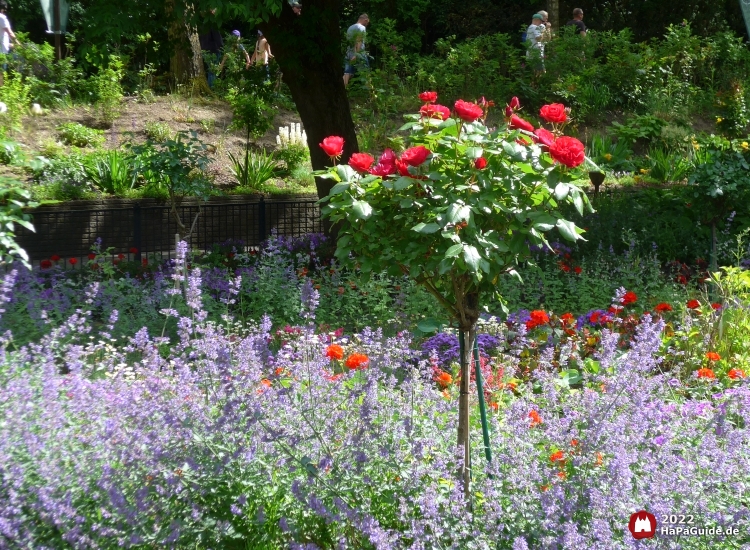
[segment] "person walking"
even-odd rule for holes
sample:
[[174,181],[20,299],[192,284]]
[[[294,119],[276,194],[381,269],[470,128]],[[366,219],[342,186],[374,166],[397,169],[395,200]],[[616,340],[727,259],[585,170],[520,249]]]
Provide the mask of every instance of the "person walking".
[[573,19],[566,23],[566,27],[575,27],[575,33],[585,37],[587,33],[587,28],[583,21],[583,10],[580,8],[575,8],[573,11]]
[[262,65],[265,69],[267,82],[270,80],[269,59],[273,57],[269,44],[262,31],[258,30],[258,36],[257,38],[254,52],[250,59],[250,64],[254,63],[258,66]]
[[543,31],[542,42],[545,43],[551,41],[552,37],[552,31],[551,24],[549,21],[549,17],[548,12],[539,9],[538,14],[542,16],[542,23],[546,29]]
[[346,87],[352,75],[356,74],[358,70],[369,69],[369,62],[367,57],[365,40],[366,28],[369,23],[369,18],[367,14],[361,14],[356,23],[349,27],[346,34],[347,40],[346,61],[343,79]]
[[532,16],[532,22],[527,29],[526,34],[527,51],[526,56],[533,68],[536,76],[544,72],[544,35],[546,28],[543,22],[542,14],[537,13]]
[[[0,0],[0,53],[6,55],[10,53],[12,43],[19,47],[21,44],[12,30],[11,26],[6,14],[8,7],[6,0]],[[0,73],[0,86],[4,85],[4,73],[7,69],[7,63],[3,63]]]
[[[246,62],[245,69],[248,69],[251,65],[250,57],[245,48],[241,42],[241,34],[239,30],[235,30],[231,32],[235,39],[232,50],[232,53],[235,53],[239,49],[244,55]],[[221,73],[223,69],[225,63],[230,53],[225,53],[221,61],[219,68],[219,73]]]

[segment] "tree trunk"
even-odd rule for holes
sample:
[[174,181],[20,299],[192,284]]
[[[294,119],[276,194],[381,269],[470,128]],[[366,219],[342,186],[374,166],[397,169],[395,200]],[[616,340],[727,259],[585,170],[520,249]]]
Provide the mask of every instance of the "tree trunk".
[[[294,15],[287,2],[283,2],[281,15],[260,26],[270,44],[272,52],[283,73],[284,82],[288,85],[306,131],[313,170],[319,170],[331,165],[331,161],[318,145],[324,138],[333,135],[343,137],[345,141],[344,152],[339,162],[344,164],[352,154],[359,151],[347,95],[343,82],[343,59],[339,37],[339,0],[305,0],[301,16]],[[328,179],[315,178],[319,198],[327,196],[335,181]]]
[[[184,12],[175,9],[175,0],[166,0],[165,10],[170,21],[168,36],[172,50],[172,54],[170,58],[170,71],[177,85],[187,85],[192,88],[191,92],[200,94],[210,93],[205,72],[197,29],[189,23]],[[185,10],[193,10],[192,6],[188,5]]]

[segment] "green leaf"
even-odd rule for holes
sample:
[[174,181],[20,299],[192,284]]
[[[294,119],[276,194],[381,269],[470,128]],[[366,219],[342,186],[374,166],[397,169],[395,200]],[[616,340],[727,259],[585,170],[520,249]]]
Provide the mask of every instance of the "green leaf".
[[352,167],[348,165],[343,165],[339,164],[341,165],[336,166],[336,172],[343,182],[351,182],[354,178],[355,180],[356,172]]
[[464,260],[469,267],[475,272],[479,271],[479,265],[481,257],[477,249],[472,245],[466,245],[463,249],[463,256]]
[[445,254],[445,258],[450,258],[458,256],[461,252],[463,248],[463,244],[455,244],[448,249]]
[[570,188],[567,183],[561,182],[555,186],[554,191],[554,195],[556,199],[561,202],[567,197],[570,190]]
[[427,318],[422,320],[417,324],[417,328],[423,333],[428,334],[432,333],[437,332],[444,323],[436,319],[432,318]]
[[584,212],[584,205],[583,200],[580,193],[577,189],[573,194],[573,202],[576,209],[581,217]]
[[372,214],[373,210],[370,204],[364,201],[355,201],[352,205],[352,210],[357,218],[361,219],[365,219],[369,218]]
[[448,209],[446,216],[449,223],[456,223],[460,221],[464,221],[468,220],[470,215],[471,211],[470,207],[461,203],[453,203]]
[[429,234],[437,232],[440,228],[439,224],[433,223],[419,223],[412,228],[412,230],[421,233],[425,234]]
[[557,221],[556,226],[558,230],[564,238],[570,241],[575,241],[582,238],[577,232],[577,228],[573,222],[566,220],[561,219]]
[[473,160],[482,157],[483,153],[483,148],[479,147],[468,147],[466,150],[466,155],[468,158]]
[[395,190],[399,191],[403,190],[412,185],[414,180],[411,178],[402,176],[393,183]]
[[337,195],[338,194],[350,188],[350,183],[346,182],[340,182],[333,186],[333,187],[329,192],[329,196]]

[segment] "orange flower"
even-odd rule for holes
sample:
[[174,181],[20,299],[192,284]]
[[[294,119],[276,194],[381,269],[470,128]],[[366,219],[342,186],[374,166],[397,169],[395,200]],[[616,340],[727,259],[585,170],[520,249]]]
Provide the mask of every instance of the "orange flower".
[[324,371],[324,375],[328,381],[333,382],[337,381],[339,379],[343,376],[343,373],[335,374],[331,373],[327,371]]
[[348,357],[345,363],[346,367],[353,370],[356,369],[361,369],[367,367],[369,362],[369,359],[367,355],[359,353],[354,353]]
[[530,428],[531,427],[533,427],[542,423],[543,421],[541,417],[537,411],[535,410],[531,410],[533,411],[530,411],[528,416],[531,420]]
[[665,312],[672,311],[673,309],[671,305],[667,303],[661,303],[657,305],[656,305],[654,309],[657,312]]
[[546,324],[549,322],[549,316],[545,311],[541,310],[535,310],[530,312],[530,320],[526,322],[526,327],[528,331],[538,326]]
[[542,485],[540,488],[541,491],[544,492],[545,492],[549,490],[549,485]]
[[261,382],[262,385],[266,387],[271,387],[272,384],[270,380],[266,379],[262,379]]
[[496,402],[490,402],[489,404],[491,409],[495,411],[497,411],[499,408],[499,404]]
[[746,375],[744,371],[740,369],[734,368],[727,373],[727,375],[729,378],[734,380],[738,379],[745,378]]
[[698,300],[694,299],[689,301],[686,304],[689,309],[697,309],[700,307],[700,303]]
[[278,376],[284,373],[284,369],[281,367],[277,367],[279,368],[275,369],[275,375]]
[[560,480],[565,480],[567,476],[567,474],[563,471],[561,471],[556,474],[558,478],[562,479]]
[[326,350],[325,356],[332,360],[341,360],[344,355],[344,350],[340,345],[336,344],[331,344]]
[[577,439],[572,439],[571,444],[574,447],[578,446],[579,443]]
[[570,313],[565,313],[560,316],[560,320],[565,324],[572,324],[575,320],[574,316]]
[[601,466],[603,463],[603,456],[601,452],[597,452],[596,455],[596,464],[597,466]]
[[706,353],[706,358],[710,361],[719,361],[721,358],[719,354],[715,352],[710,352]]
[[559,462],[564,462],[564,455],[563,451],[559,450],[554,453],[550,455],[549,459],[552,463]]
[[697,371],[697,374],[698,378],[713,379],[717,378],[713,370],[709,368],[702,368]]
[[448,390],[443,390],[442,393],[443,397],[450,400],[451,396]]
[[445,388],[449,386],[453,381],[452,377],[449,373],[442,371],[438,371],[434,378],[435,380],[441,388]]

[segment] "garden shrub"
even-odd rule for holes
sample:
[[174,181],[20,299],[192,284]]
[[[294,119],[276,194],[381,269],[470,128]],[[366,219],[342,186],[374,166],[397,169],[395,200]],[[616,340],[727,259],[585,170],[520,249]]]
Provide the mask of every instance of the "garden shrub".
[[73,122],[66,122],[57,127],[57,134],[61,141],[69,145],[80,147],[95,147],[103,144],[105,139],[103,131],[87,127],[79,123]]

